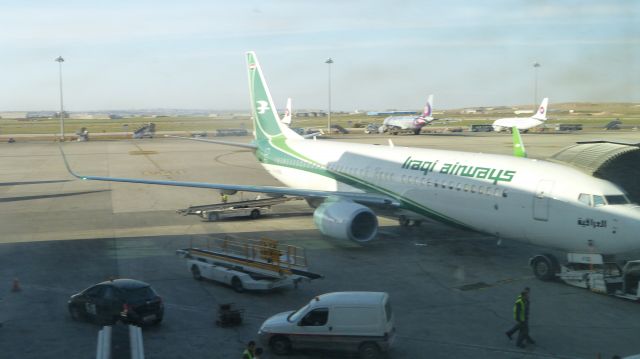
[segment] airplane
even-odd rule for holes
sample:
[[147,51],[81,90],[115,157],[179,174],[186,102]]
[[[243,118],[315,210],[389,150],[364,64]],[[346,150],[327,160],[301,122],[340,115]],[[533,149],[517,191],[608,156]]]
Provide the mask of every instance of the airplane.
[[384,132],[388,132],[395,135],[401,132],[409,131],[415,133],[413,134],[418,135],[423,127],[435,120],[432,116],[433,95],[429,95],[427,103],[424,108],[423,113],[419,116],[391,116],[384,119],[383,124],[380,128],[380,131]]
[[[287,102],[285,109],[285,113],[280,121],[288,127],[292,126],[291,125],[292,119],[292,99],[288,97]],[[295,131],[298,133],[304,138],[311,138],[323,136],[324,132],[321,130],[309,130],[309,132],[305,134],[303,128],[298,128],[299,132]]]
[[288,97],[284,115],[281,120],[286,126],[290,126],[291,125],[292,117],[292,105],[291,98],[289,98]]
[[548,98],[544,98],[537,112],[533,116],[526,118],[521,117],[507,118],[503,118],[495,120],[492,125],[494,131],[499,132],[507,130],[511,130],[514,126],[518,128],[519,131],[523,131],[525,132],[534,127],[538,126],[542,124],[547,120],[547,116]]
[[[579,254],[616,255],[640,249],[640,206],[631,203],[625,193],[613,183],[593,177],[571,167],[547,161],[527,158],[518,130],[513,128],[514,156],[421,148],[397,147],[390,140],[388,146],[304,139],[281,122],[255,53],[250,51],[246,55],[254,130],[254,142],[234,145],[252,149],[261,166],[286,186],[244,185],[109,177],[77,174],[71,169],[61,146],[60,150],[68,171],[78,179],[213,189],[227,192],[244,191],[280,195],[303,196],[314,209],[313,220],[319,231],[327,237],[364,243],[375,239],[378,229],[377,214],[396,216],[402,226],[416,225],[425,220],[431,220],[505,239],[510,239]],[[550,280],[557,269],[557,260],[552,254],[540,254],[533,258],[532,267],[537,278]],[[207,140],[214,143],[235,144],[225,141]]]

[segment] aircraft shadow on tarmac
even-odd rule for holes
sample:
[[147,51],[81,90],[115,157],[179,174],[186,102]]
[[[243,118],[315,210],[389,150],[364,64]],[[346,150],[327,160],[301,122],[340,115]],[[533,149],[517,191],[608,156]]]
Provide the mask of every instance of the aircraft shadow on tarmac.
[[64,193],[53,194],[41,195],[35,195],[14,197],[0,198],[0,203],[15,202],[22,201],[43,199],[52,198],[60,198],[65,197],[96,193],[107,192],[111,190],[94,190],[92,191],[87,191]]

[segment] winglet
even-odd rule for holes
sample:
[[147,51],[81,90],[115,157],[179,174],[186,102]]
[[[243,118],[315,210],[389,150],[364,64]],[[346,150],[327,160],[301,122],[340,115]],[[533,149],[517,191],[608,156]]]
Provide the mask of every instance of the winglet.
[[520,133],[517,127],[513,125],[512,129],[513,147],[513,152],[514,156],[526,158],[527,156],[526,150],[524,146],[524,144],[521,138]]

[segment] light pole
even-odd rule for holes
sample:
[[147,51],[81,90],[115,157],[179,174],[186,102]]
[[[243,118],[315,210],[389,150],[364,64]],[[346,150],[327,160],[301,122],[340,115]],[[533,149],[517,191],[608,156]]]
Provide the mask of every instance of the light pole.
[[60,111],[59,115],[60,123],[60,141],[63,142],[64,140],[64,121],[63,96],[62,73],[62,64],[64,60],[61,55],[54,60],[59,63],[59,73],[60,107]]
[[536,62],[533,64],[534,70],[534,110],[538,104],[537,96],[538,82],[538,68],[541,66],[540,63]]
[[329,65],[328,66],[328,129],[328,133],[331,134],[331,65],[334,61],[330,58],[329,58],[324,62]]

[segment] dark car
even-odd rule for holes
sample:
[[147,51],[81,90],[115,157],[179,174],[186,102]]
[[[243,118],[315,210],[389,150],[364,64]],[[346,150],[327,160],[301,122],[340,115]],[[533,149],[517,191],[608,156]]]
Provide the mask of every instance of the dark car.
[[103,324],[113,324],[119,320],[123,322],[139,325],[150,324],[158,324],[163,320],[164,308],[162,300],[149,284],[141,281],[130,279],[116,279],[97,284],[71,296],[68,302],[68,307],[71,317],[75,320],[88,320]]

